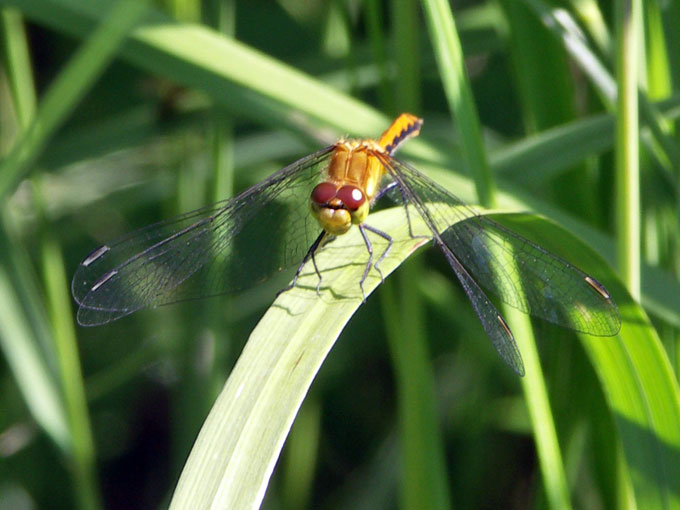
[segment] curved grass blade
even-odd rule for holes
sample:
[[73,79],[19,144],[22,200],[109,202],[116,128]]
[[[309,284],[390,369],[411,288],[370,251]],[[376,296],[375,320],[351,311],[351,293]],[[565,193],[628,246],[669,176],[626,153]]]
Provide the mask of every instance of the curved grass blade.
[[[316,292],[317,277],[310,263],[306,266],[295,288],[280,295],[252,333],[238,362],[206,421],[183,471],[171,503],[171,508],[255,508],[260,504],[279,453],[296,413],[324,359],[347,322],[362,303],[362,295],[358,283],[365,267],[366,247],[357,229],[353,229],[319,251],[316,259],[323,276],[320,297]],[[385,277],[419,246],[428,242],[426,238],[413,239],[409,235],[402,208],[397,207],[370,215],[371,225],[381,230],[391,232],[394,242],[389,254],[381,263],[381,271]],[[381,282],[380,276],[372,269],[364,285],[366,295],[370,294]],[[382,253],[387,246],[384,240],[376,235],[372,240],[376,253]]]
[[[176,488],[171,507],[212,508],[257,507],[261,502],[280,450],[299,406],[328,352],[346,323],[361,304],[361,296],[356,283],[362,270],[365,247],[355,228],[319,252],[319,264],[324,267],[321,299],[315,294],[316,276],[308,267],[300,278],[300,286],[292,291],[281,294],[253,332],[236,366],[204,425]],[[582,337],[607,393],[609,403],[617,418],[626,458],[631,460],[638,503],[680,493],[677,488],[680,477],[670,478],[679,464],[672,464],[673,454],[654,458],[653,452],[671,452],[680,450],[680,401],[667,358],[640,308],[627,298],[608,266],[584,244],[549,221],[534,216],[497,214],[495,220],[537,240],[559,254],[574,253],[574,261],[590,272],[600,274],[622,305],[623,326],[618,336],[610,338]],[[395,247],[381,267],[386,276],[425,239],[409,239],[406,223],[399,207],[371,214],[372,226],[395,233]],[[373,270],[365,286],[368,294],[381,282]],[[414,229],[426,228],[418,215],[411,215]],[[632,422],[638,423],[632,432],[626,426]],[[385,246],[378,238],[375,249]]]

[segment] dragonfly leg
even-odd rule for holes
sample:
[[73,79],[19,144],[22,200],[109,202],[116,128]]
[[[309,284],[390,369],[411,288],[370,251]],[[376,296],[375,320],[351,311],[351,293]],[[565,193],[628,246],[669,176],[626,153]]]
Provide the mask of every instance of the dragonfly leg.
[[384,283],[384,278],[381,270],[379,266],[389,253],[393,245],[393,238],[386,233],[373,227],[369,225],[363,225],[365,229],[381,237],[386,240],[388,244],[387,247],[381,255],[378,260],[373,266],[380,275],[381,277],[381,283]]
[[[421,238],[430,238],[430,236],[424,235],[414,235],[408,207],[408,202],[403,190],[397,181],[393,181],[388,184],[383,188],[379,191],[374,199],[374,202],[378,200],[394,188],[398,188],[401,196],[402,204],[404,206],[406,218],[408,226],[409,232],[410,237],[414,239]],[[381,259],[381,260],[388,254],[386,252]],[[391,248],[391,242],[390,245]]]
[[308,250],[299,266],[290,284],[281,290],[277,295],[292,289],[296,286],[298,278],[305,264],[311,259],[316,273],[319,279],[317,286],[317,294],[319,294],[322,277],[316,263],[315,256],[316,251],[317,251],[328,234],[323,230],[312,244]]
[[[369,253],[369,258],[360,283],[361,290],[365,302],[365,294],[363,286],[371,267],[372,267],[379,273],[382,284],[384,281],[384,277],[379,265],[387,256],[393,244],[393,239],[386,233],[368,225],[360,223],[359,228]],[[379,258],[377,262],[373,263],[373,247],[366,233],[366,230],[371,232],[381,237],[387,241],[388,245]]]
[[[373,264],[373,249],[372,244],[365,231],[365,225],[359,223],[358,227],[366,245],[369,256],[363,275],[360,281],[360,286],[364,302],[366,301],[366,297],[363,285]],[[381,277],[382,279],[382,273],[380,273]]]
[[[388,183],[388,184],[378,191],[373,200],[374,202],[377,201],[394,188],[398,186],[398,183],[395,181],[393,181]],[[403,194],[402,192],[402,196],[403,198]]]
[[311,258],[313,265],[315,271],[318,277],[318,281],[317,283],[316,290],[317,296],[320,296],[320,289],[322,282],[322,276],[318,268],[315,257],[315,254],[318,248],[318,246],[317,245],[317,249],[312,250],[311,253]]
[[414,234],[411,221],[410,216],[407,200],[405,196],[402,188],[400,187],[400,191],[405,210],[406,217],[408,226],[409,234],[412,239],[423,238],[428,238],[431,236],[423,235],[418,235]]

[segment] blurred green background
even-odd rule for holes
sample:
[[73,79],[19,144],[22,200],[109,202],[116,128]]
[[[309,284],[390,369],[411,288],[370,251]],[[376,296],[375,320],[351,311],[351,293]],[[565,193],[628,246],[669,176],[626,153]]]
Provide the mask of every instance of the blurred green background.
[[[0,508],[166,508],[199,430],[255,325],[274,299],[281,282],[269,282],[238,295],[147,310],[100,328],[77,327],[69,287],[75,267],[93,248],[134,229],[236,194],[282,167],[344,135],[377,137],[396,115],[406,110],[426,119],[421,138],[408,142],[399,155],[469,203],[536,212],[570,231],[531,216],[523,233],[603,280],[618,302],[624,326],[617,338],[590,338],[538,321],[514,327],[528,369],[522,380],[499,360],[445,259],[430,247],[409,258],[355,313],[319,372],[301,408],[264,496],[263,508],[680,508],[680,401],[676,374],[680,365],[679,149],[676,118],[680,115],[680,2],[541,1],[333,0],[196,0],[154,1],[0,0],[2,55],[0,74],[0,192],[2,199],[0,255]],[[625,211],[636,211],[640,197],[639,222],[625,223]],[[531,356],[534,336],[541,364]]]

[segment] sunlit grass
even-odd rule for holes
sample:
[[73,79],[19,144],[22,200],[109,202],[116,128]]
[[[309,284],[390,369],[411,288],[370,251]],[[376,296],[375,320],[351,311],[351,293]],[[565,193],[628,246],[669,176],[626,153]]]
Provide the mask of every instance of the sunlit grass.
[[[0,418],[0,506],[19,500],[40,506],[94,508],[119,504],[148,508],[172,504],[182,509],[223,503],[231,508],[304,504],[352,508],[407,507],[417,500],[427,507],[558,507],[568,499],[575,508],[628,508],[627,493],[640,509],[680,507],[680,401],[677,381],[680,304],[677,181],[680,151],[675,125],[679,114],[680,40],[676,35],[677,3],[644,5],[645,42],[621,55],[646,75],[646,86],[615,101],[622,78],[614,71],[620,24],[603,4],[579,1],[568,11],[539,0],[493,2],[442,10],[448,2],[333,2],[234,2],[236,17],[218,1],[168,2],[166,13],[156,6],[135,26],[137,1],[9,0],[2,5],[3,69],[0,90],[0,192],[4,196],[0,259],[0,347],[5,357]],[[604,282],[619,306],[624,327],[616,338],[581,337],[537,321],[532,322],[554,427],[523,398],[518,378],[498,359],[446,263],[431,249],[399,269],[409,250],[395,253],[396,274],[365,303],[310,297],[314,317],[285,312],[296,296],[283,294],[255,327],[285,282],[265,284],[238,295],[145,311],[102,328],[75,328],[67,281],[79,261],[95,246],[125,232],[241,190],[301,156],[343,135],[377,136],[395,114],[407,109],[425,118],[422,136],[405,144],[399,155],[469,203],[495,193],[498,209],[534,211],[567,228],[571,234],[536,216],[498,216]],[[614,154],[639,139],[628,118],[637,118],[636,101],[640,110],[639,158],[642,244],[614,229],[616,216],[634,197],[617,195]],[[616,246],[629,251],[628,266],[641,277],[640,308],[610,267],[620,267]],[[275,461],[311,381],[313,398],[284,463]],[[456,27],[466,65],[449,66],[457,49],[450,27]],[[488,161],[489,176],[478,178],[479,161]],[[543,438],[559,451],[544,456]],[[249,337],[232,379],[224,385]]]

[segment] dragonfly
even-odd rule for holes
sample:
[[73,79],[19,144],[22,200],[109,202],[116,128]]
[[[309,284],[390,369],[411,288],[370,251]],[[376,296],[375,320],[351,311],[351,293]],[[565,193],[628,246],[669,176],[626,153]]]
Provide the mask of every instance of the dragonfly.
[[[390,235],[370,225],[370,209],[385,195],[404,209],[411,237],[417,236],[410,226],[416,215],[426,225],[428,237],[440,248],[467,295],[483,327],[502,359],[519,375],[524,375],[524,364],[510,328],[486,292],[496,295],[502,302],[531,315],[578,332],[596,336],[616,336],[621,326],[617,305],[602,284],[567,261],[477,211],[408,164],[392,156],[404,141],[419,134],[423,121],[413,114],[401,114],[378,139],[342,139],[280,170],[235,197],[137,230],[92,251],[78,266],[72,282],[72,293],[79,306],[77,321],[84,326],[103,325],[142,309],[193,299],[244,290],[287,268],[298,266],[292,281],[282,292],[294,288],[303,267],[311,261],[318,279],[316,291],[319,295],[323,276],[314,256],[331,241],[354,228],[358,228],[368,253],[360,285],[365,300],[363,285],[371,270],[378,272],[394,241]],[[374,253],[372,238],[387,242],[382,254]]]

